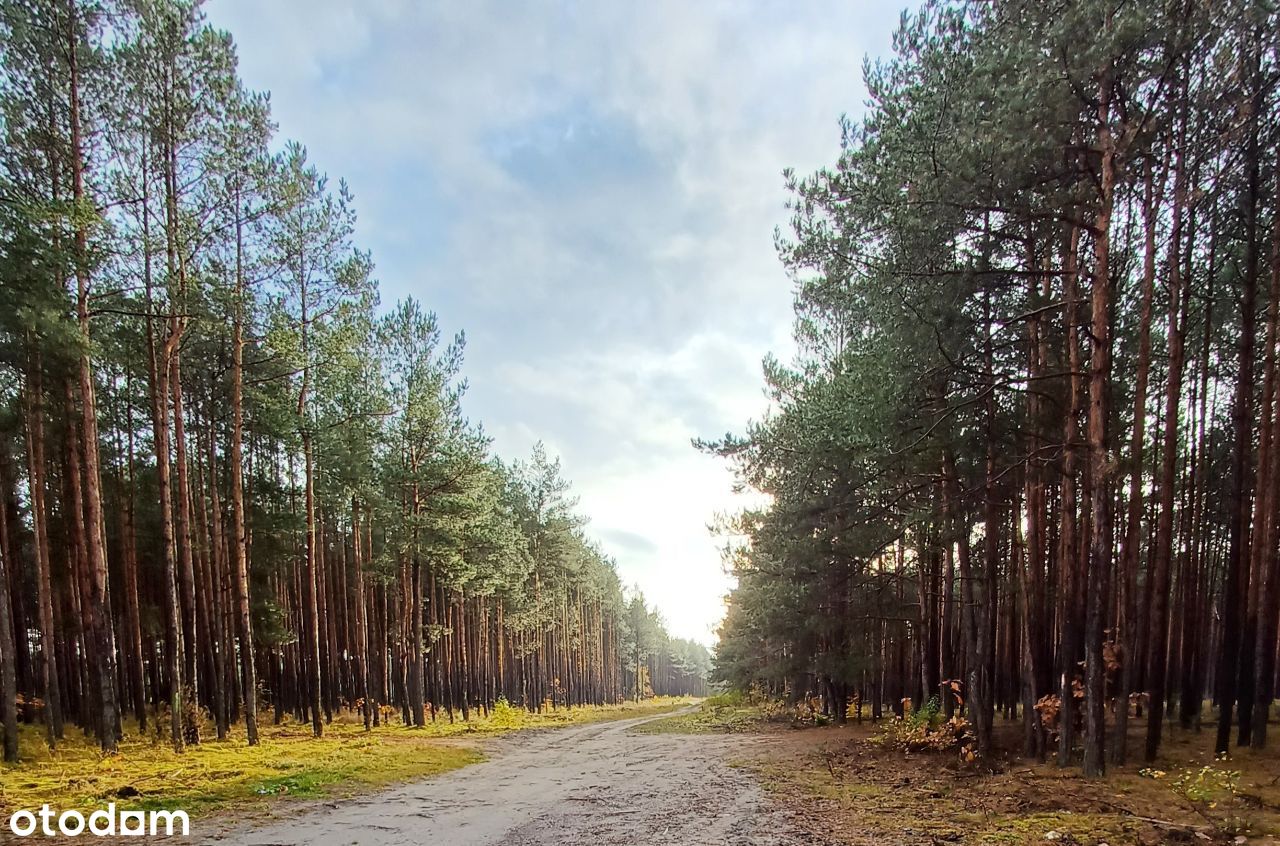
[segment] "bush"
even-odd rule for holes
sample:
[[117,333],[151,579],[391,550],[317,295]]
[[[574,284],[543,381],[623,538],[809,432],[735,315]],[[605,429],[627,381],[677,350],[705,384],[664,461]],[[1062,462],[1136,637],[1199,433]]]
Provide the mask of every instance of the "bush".
[[[1211,765],[1199,767],[1183,768],[1168,782],[1168,788],[1187,803],[1225,837],[1237,837],[1250,833],[1253,824],[1246,799],[1239,791],[1240,771]],[[1168,773],[1150,768],[1139,770],[1141,776],[1162,780]],[[1224,763],[1227,756],[1220,756],[1217,760]]]
[[740,707],[748,704],[746,694],[739,690],[730,690],[723,693],[717,694],[707,698],[704,702],[705,706],[710,708],[725,707]]
[[1171,789],[1189,801],[1215,807],[1218,802],[1234,796],[1238,793],[1238,782],[1241,775],[1240,771],[1223,769],[1207,765],[1200,768],[1185,768],[1173,779],[1170,785]]
[[495,703],[490,712],[489,719],[491,726],[498,728],[518,728],[524,726],[527,722],[527,713],[525,709],[512,706],[504,697],[500,697]]
[[975,759],[972,733],[968,721],[958,713],[949,719],[943,715],[941,705],[937,697],[932,697],[923,708],[913,712],[908,710],[904,717],[889,720],[882,727],[876,741],[885,746],[905,752],[940,752],[955,751],[967,762]]

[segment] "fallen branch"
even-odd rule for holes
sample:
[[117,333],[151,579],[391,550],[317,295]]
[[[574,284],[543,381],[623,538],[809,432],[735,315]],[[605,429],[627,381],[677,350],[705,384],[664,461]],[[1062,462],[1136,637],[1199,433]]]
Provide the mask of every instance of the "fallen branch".
[[1209,832],[1217,830],[1212,826],[1202,826],[1186,823],[1182,823],[1143,816],[1136,813],[1124,806],[1099,798],[1097,802],[1121,813],[1130,818],[1167,829],[1177,829],[1194,832],[1199,831]]

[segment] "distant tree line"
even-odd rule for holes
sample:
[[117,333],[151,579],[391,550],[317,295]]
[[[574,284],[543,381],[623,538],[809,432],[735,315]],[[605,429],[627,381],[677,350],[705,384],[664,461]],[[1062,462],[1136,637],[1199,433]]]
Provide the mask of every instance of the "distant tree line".
[[243,87],[230,35],[212,28],[191,0],[0,0],[0,707],[7,760],[17,758],[17,721],[44,721],[50,745],[74,722],[114,751],[128,718],[166,733],[175,748],[198,742],[206,718],[221,739],[241,719],[253,744],[262,718],[308,720],[317,736],[337,711],[355,708],[369,727],[396,717],[412,725],[489,709],[500,696],[531,709],[612,702],[637,694],[702,692],[709,656],[668,636],[640,595],[624,596],[614,564],[586,535],[558,465],[539,446],[528,461],[501,462],[483,431],[463,415],[462,337],[444,338],[435,317],[411,299],[380,308],[372,257],[354,243],[354,205],[345,184],[332,185],[295,142],[274,151],[268,97]]
[[950,710],[960,690],[981,754],[990,754],[995,714],[1022,720],[1025,755],[1081,763],[1088,776],[1126,759],[1129,722],[1146,720],[1140,755],[1153,760],[1170,726],[1199,730],[1205,699],[1216,709],[1215,749],[1266,744],[1277,675],[1280,505],[1280,185],[1277,81],[1280,77],[1280,19],[1274,5],[1246,0],[1155,2],[996,0],[930,2],[902,19],[889,60],[868,63],[866,117],[843,123],[842,152],[835,166],[790,181],[793,222],[779,249],[796,287],[796,361],[765,363],[774,411],[739,436],[704,446],[731,458],[745,483],[769,495],[769,506],[742,513],[731,527],[747,537],[731,554],[737,578],[715,663],[721,679],[797,696],[819,691],[839,720],[854,700],[898,711],[936,697]]

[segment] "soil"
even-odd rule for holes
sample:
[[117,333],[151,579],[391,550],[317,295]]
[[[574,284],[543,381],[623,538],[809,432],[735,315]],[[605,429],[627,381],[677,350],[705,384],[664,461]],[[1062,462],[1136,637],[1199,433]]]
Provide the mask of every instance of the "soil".
[[197,825],[195,842],[236,846],[383,846],[437,842],[458,846],[585,846],[683,844],[694,846],[825,846],[839,842],[816,836],[796,815],[802,812],[772,798],[751,770],[733,763],[761,755],[769,736],[646,734],[630,731],[655,717],[520,734],[489,741],[484,748],[490,760],[440,776],[345,800],[317,804],[287,818],[238,826]]

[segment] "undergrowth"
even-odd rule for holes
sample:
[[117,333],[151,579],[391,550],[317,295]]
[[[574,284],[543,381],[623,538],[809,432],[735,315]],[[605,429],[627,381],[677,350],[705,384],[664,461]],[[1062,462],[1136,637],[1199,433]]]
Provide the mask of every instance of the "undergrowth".
[[904,709],[904,716],[891,718],[883,723],[874,741],[886,747],[903,752],[940,752],[957,751],[963,761],[972,762],[975,758],[974,740],[968,721],[957,711],[951,717],[947,718],[937,697],[932,697],[924,707],[918,710]]

